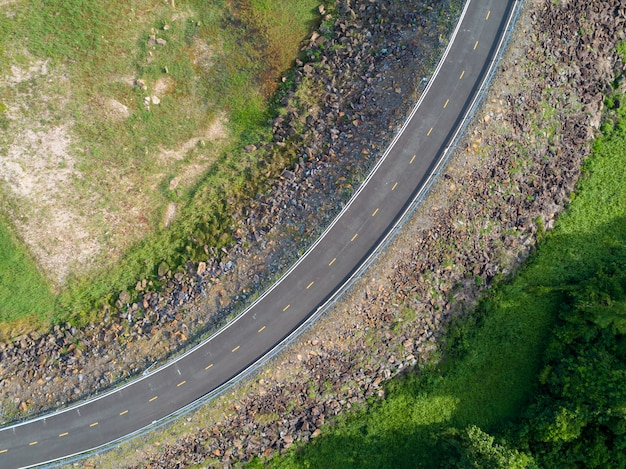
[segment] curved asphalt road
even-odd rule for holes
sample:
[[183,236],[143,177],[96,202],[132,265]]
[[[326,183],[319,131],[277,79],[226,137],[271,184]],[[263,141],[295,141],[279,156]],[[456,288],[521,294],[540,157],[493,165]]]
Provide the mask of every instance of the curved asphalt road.
[[463,14],[442,62],[415,109],[381,161],[346,208],[314,246],[282,279],[236,320],[201,346],[184,355],[178,360],[153,373],[94,399],[58,412],[0,430],[0,467],[6,469],[41,464],[80,453],[118,439],[163,418],[222,385],[266,354],[299,326],[333,295],[358,269],[389,232],[431,176],[457,132],[488,71],[514,9],[515,0],[467,0]]

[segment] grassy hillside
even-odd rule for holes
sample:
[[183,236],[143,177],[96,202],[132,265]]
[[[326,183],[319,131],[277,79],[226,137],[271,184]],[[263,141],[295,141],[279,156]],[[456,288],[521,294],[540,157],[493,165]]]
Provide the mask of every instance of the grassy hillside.
[[[27,251],[36,264],[27,268],[37,287],[29,290],[13,288],[11,277],[2,275],[0,289],[12,289],[11,301],[0,305],[0,322],[14,321],[27,315],[44,326],[50,320],[84,323],[95,315],[100,304],[141,279],[156,279],[157,266],[164,261],[172,270],[202,254],[204,244],[220,247],[229,241],[230,211],[226,202],[247,193],[244,172],[253,162],[242,150],[244,145],[268,136],[268,106],[280,78],[296,58],[303,40],[319,20],[316,0],[169,1],[151,0],[116,1],[74,0],[33,1],[19,0],[0,5],[0,170],[0,208],[4,214],[3,229],[13,241],[2,244],[8,259]],[[49,300],[60,295],[53,312]]]
[[[374,403],[366,410],[339,419],[336,426],[329,427],[315,440],[271,461],[270,466],[283,468],[408,467],[497,467],[526,467],[532,465],[533,453],[515,439],[510,442],[490,435],[503,435],[504,430],[516,435],[516,425],[536,392],[547,346],[552,341],[558,344],[564,338],[552,336],[552,330],[573,292],[615,261],[616,253],[626,251],[626,105],[614,111],[614,120],[606,123],[585,168],[585,173],[571,204],[554,229],[541,241],[535,254],[511,282],[499,285],[480,306],[476,314],[455,326],[450,334],[446,361],[422,373],[393,380],[388,386],[385,401]],[[574,432],[567,437],[574,447],[585,448],[585,435],[560,419],[551,429]],[[625,96],[615,96],[607,100],[610,106],[622,103]],[[623,324],[624,310],[608,316],[613,322],[619,313]],[[550,368],[543,368],[541,380],[546,381]],[[585,401],[585,396],[574,396],[579,400]],[[585,414],[588,420],[593,421],[594,416]],[[555,444],[564,444],[558,436]]]

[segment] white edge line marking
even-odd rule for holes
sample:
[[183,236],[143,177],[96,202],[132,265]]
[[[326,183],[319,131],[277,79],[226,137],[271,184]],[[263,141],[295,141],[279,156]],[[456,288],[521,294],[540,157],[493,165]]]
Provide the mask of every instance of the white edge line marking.
[[[93,398],[55,412],[37,417],[31,420],[17,423],[0,429],[0,433],[7,430],[49,418],[55,415],[73,410],[87,403],[96,401],[113,394],[129,386],[134,384],[162,371],[183,358],[201,348],[208,342],[228,328],[251,309],[267,294],[275,287],[273,287],[254,302],[236,318],[222,329],[203,341],[193,348],[183,354],[175,360],[147,374],[125,384]],[[323,304],[317,308],[316,312],[312,315],[302,324],[287,337],[255,362],[230,380],[220,386],[209,392],[209,395],[217,395],[227,389],[242,376],[246,375],[250,369],[272,356],[281,345],[290,341],[292,337],[297,336],[304,327],[306,327],[311,319],[317,316],[317,313],[333,302],[338,293],[336,293]],[[381,159],[385,158],[404,130],[413,116],[434,79],[446,57],[459,29],[468,7],[472,0],[468,0],[451,39],[439,63],[428,84],[415,107],[407,119],[398,134],[393,140]],[[154,422],[129,434],[112,441],[81,451],[25,467],[25,469],[33,467],[48,465],[57,461],[68,460],[75,458],[85,453],[89,453],[103,449],[124,441],[135,436],[143,434],[142,430],[153,426]],[[193,408],[195,401],[160,419],[159,421],[167,421],[168,417],[176,414],[187,407]],[[494,63],[492,60],[487,74],[479,87],[483,87],[485,83],[490,77]],[[358,269],[336,292],[341,292],[343,287],[351,282],[355,275],[359,273],[361,269]],[[507,37],[505,33],[501,39],[495,52],[499,52]],[[513,19],[518,15],[511,14],[504,29],[508,30]],[[294,269],[300,261],[297,261],[275,285],[282,281],[285,276]],[[468,112],[473,108],[480,95],[479,93],[468,108]],[[463,126],[460,126],[458,130],[450,141],[454,141]],[[356,191],[355,196],[360,192],[361,188],[370,177],[368,177],[361,187]],[[420,191],[413,200],[413,202],[422,195]],[[423,187],[427,187],[432,178],[431,176]],[[335,220],[343,213],[348,206],[347,204]],[[329,227],[321,236],[324,236],[326,233],[335,222],[333,222]],[[385,239],[394,232],[395,224],[394,226]],[[521,0],[515,0],[515,6],[519,5]],[[449,147],[444,150],[444,156],[449,151]],[[378,168],[379,164],[377,164],[370,175]],[[517,7],[513,7],[511,11],[516,11]],[[437,169],[440,165],[431,173],[435,174]],[[367,265],[367,259],[362,265]],[[467,119],[467,112],[463,119]],[[439,161],[445,161],[444,157]],[[203,397],[201,402],[205,402]],[[303,257],[307,255],[308,250]],[[379,244],[383,245],[384,241]],[[318,243],[316,242],[312,247]]]

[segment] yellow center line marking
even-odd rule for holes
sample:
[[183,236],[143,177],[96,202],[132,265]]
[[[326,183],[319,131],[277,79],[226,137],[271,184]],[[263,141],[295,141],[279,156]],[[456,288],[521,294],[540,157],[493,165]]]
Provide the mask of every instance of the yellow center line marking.
[[38,441],[32,441],[34,442],[30,442],[29,445],[30,446],[37,445],[38,443]]
[[445,109],[449,103],[449,99],[447,99],[443,107]]
[[127,414],[129,411],[127,410],[125,410],[119,413],[120,416]]
[[463,78],[465,73],[465,71],[464,69],[460,75],[459,80]]
[[351,242],[352,242],[358,237],[358,233],[357,233],[351,238]]
[[398,182],[396,182],[393,186],[391,190],[393,190],[391,191],[395,190],[398,185]]
[[309,289],[313,286],[314,282],[315,281],[311,281],[307,286],[306,289]]
[[156,400],[157,398],[158,400],[158,396],[153,396],[155,397],[150,398],[148,402],[152,402]]
[[433,128],[431,127],[427,134],[427,136],[430,136],[431,132],[432,134]]
[[372,217],[376,216],[377,212],[378,214],[379,209],[378,207],[372,214]]
[[490,9],[487,13],[485,20],[488,20],[490,16]]
[[336,259],[337,258],[333,258],[329,264],[329,266],[331,266],[335,263]]
[[289,304],[283,308],[283,312],[284,312],[290,308],[290,304]]
[[62,437],[67,436],[69,433],[70,432],[65,432],[60,434],[57,436]]
[[88,426],[90,427],[94,427],[98,425],[99,423],[100,422],[96,422],[92,423]]
[[258,331],[258,333],[259,333],[266,329],[266,326],[261,327]]
[[412,157],[409,164],[412,164],[414,161],[416,157],[416,155],[412,155],[414,156]]
[[4,450],[0,450],[0,454],[2,454],[8,452],[8,449],[2,449]]
[[179,387],[185,384],[186,382],[184,379],[183,381],[177,384],[177,387]]
[[478,39],[475,43],[474,48],[473,46],[473,50],[477,50],[476,49],[479,43]]
[[209,365],[205,367],[205,370],[207,370],[211,368],[212,366],[213,368],[213,364],[209,364]]
[[239,349],[240,347],[241,346],[236,346],[235,348],[230,351],[233,353]]

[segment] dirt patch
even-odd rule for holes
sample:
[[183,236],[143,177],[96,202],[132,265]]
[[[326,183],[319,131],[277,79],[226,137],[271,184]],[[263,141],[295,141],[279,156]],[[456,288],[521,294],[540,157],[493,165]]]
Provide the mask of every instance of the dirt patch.
[[80,213],[80,203],[76,204],[70,190],[75,180],[79,175],[75,168],[75,162],[70,153],[71,137],[67,126],[63,126],[21,130],[13,134],[14,142],[8,146],[6,153],[0,155],[0,176],[3,181],[3,188],[19,208],[20,216],[14,218],[14,223],[22,238],[30,248],[39,264],[52,280],[60,284],[68,274],[73,264],[86,262],[99,250],[91,234],[85,227],[91,226],[85,215]]
[[0,0],[0,12],[5,13],[3,14],[7,16],[5,17],[11,18],[15,17],[16,13],[16,9],[4,8],[13,5],[19,1],[17,0]]
[[114,120],[118,121],[122,121],[127,119],[131,114],[129,108],[125,105],[118,101],[112,98],[110,98],[105,101],[105,107],[107,111],[108,116]]
[[157,79],[153,87],[153,91],[156,96],[161,97],[168,93],[174,89],[174,80],[170,77],[162,77]]
[[[200,152],[208,145],[218,144],[228,138],[228,133],[226,125],[227,121],[224,115],[217,117],[202,136],[192,138],[173,150],[162,150],[156,158],[163,168],[174,168],[175,176],[166,181],[170,191],[180,193],[189,189],[199,182],[202,176],[210,167],[214,160],[210,157],[203,157]],[[168,227],[174,219],[176,210],[172,210],[172,206],[177,206],[170,203],[166,210],[163,226]]]
[[[167,205],[164,216],[163,225],[166,229],[170,225],[175,218],[177,210],[177,206],[173,201]],[[170,181],[170,190],[174,190],[178,184],[173,185]],[[177,177],[175,179],[171,181],[176,181]]]
[[213,142],[227,138],[228,134],[226,127],[227,119],[223,115],[215,119],[203,135],[189,139],[174,149],[162,149],[160,153],[158,154],[157,159],[165,164],[171,164],[172,161],[179,161],[183,160],[189,151],[196,147],[201,147],[210,142]]

